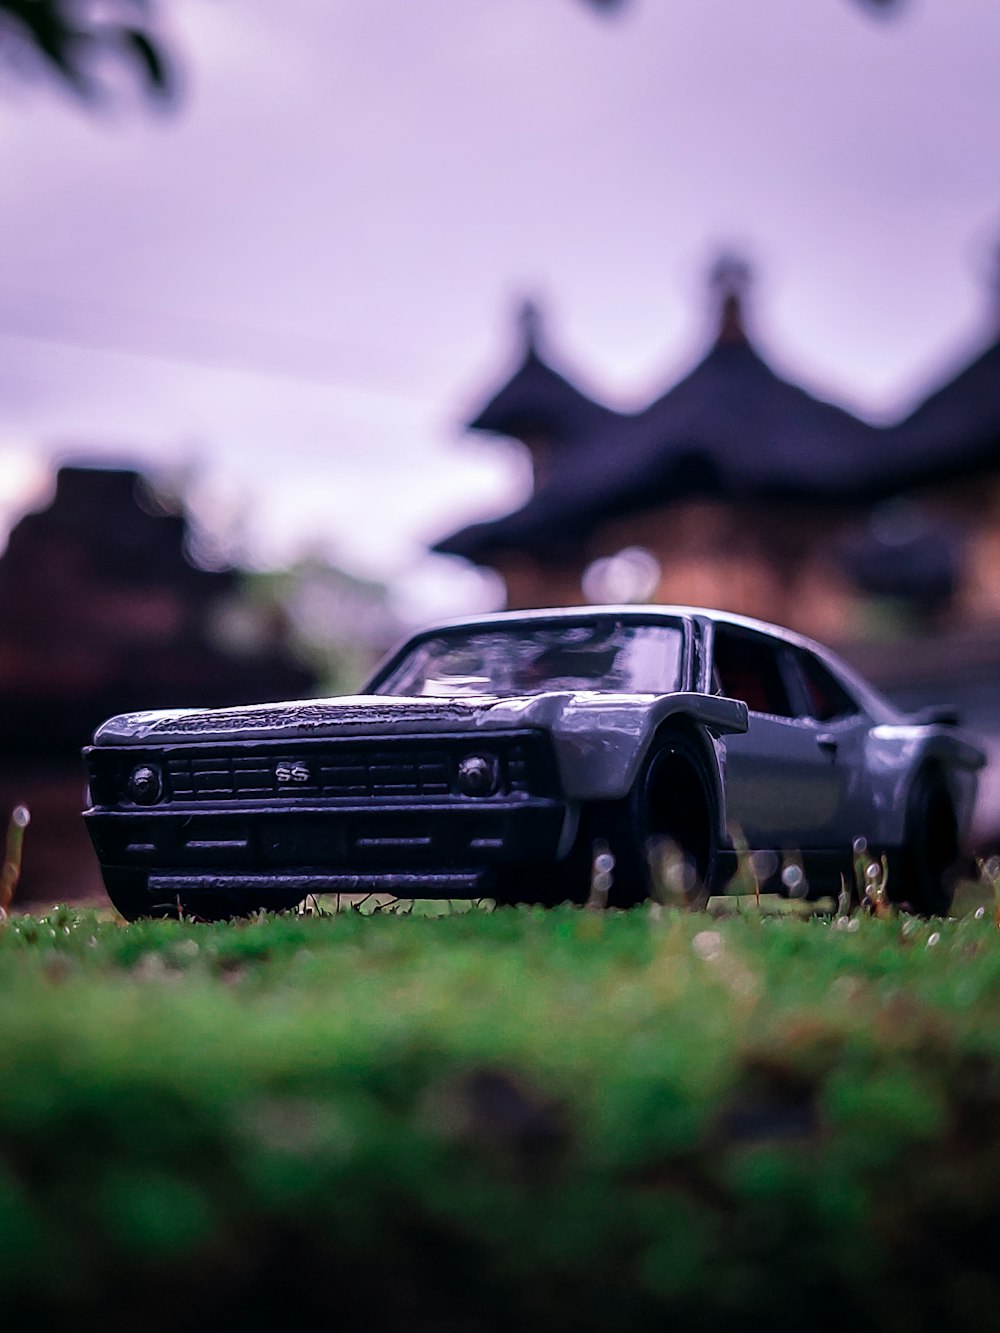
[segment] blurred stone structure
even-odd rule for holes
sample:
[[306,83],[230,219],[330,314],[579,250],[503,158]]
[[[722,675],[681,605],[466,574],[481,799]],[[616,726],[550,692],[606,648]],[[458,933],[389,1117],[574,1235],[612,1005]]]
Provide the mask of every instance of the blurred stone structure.
[[[1000,333],[903,421],[878,427],[780,377],[756,347],[747,319],[748,270],[739,260],[722,259],[711,273],[713,330],[708,349],[690,372],[637,412],[617,412],[573,383],[543,347],[537,311],[525,309],[514,370],[475,412],[467,427],[516,440],[530,453],[535,483],[531,498],[513,514],[465,528],[436,543],[436,551],[462,557],[502,575],[511,608],[607,601],[704,604],[772,620],[838,645],[901,701],[916,704],[949,698],[999,752],[1000,748],[1000,476]],[[984,801],[1000,809],[1000,787],[987,782]],[[986,820],[1000,834],[1000,812]]]
[[316,676],[293,660],[286,649],[286,625],[277,609],[248,603],[237,572],[201,570],[188,558],[189,530],[184,513],[161,500],[137,471],[66,466],[59,471],[51,505],[25,517],[14,527],[0,565],[0,809],[3,818],[16,802],[25,802],[33,814],[25,845],[24,871],[18,901],[61,900],[100,890],[94,858],[82,828],[83,779],[79,753],[98,723],[113,713],[152,707],[235,704],[311,694]]

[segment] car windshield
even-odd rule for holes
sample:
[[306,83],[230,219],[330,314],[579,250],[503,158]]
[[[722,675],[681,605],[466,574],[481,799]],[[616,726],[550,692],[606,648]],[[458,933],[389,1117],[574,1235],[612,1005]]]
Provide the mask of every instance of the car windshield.
[[420,641],[376,688],[379,694],[434,697],[469,697],[526,695],[555,690],[588,690],[654,694],[671,692],[681,687],[683,637],[680,625],[589,621],[577,623],[540,624],[448,632]]

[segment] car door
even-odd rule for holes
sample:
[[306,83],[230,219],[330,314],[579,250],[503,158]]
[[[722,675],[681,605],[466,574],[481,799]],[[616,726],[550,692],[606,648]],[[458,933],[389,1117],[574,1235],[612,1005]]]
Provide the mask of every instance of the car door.
[[850,847],[858,836],[873,839],[873,806],[866,762],[866,745],[871,721],[848,687],[820,657],[805,648],[793,647],[790,655],[795,675],[792,688],[801,701],[804,725],[812,729],[818,748],[825,753],[831,768],[839,779],[840,795],[836,823],[830,828],[831,846],[835,848]]
[[815,851],[835,848],[845,822],[846,766],[837,760],[837,747],[831,748],[828,730],[808,714],[808,697],[790,643],[757,632],[720,624],[713,635],[713,667],[717,686],[724,695],[745,701],[750,714],[747,733],[726,737],[726,819],[754,849]]

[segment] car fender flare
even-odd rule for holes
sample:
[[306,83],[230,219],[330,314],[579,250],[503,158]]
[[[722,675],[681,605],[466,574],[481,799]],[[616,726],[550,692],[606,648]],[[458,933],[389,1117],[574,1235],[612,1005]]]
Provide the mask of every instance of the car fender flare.
[[709,813],[712,817],[712,829],[718,848],[729,846],[726,805],[725,778],[725,746],[721,739],[703,726],[692,725],[686,715],[674,713],[668,716],[650,740],[635,780],[639,783],[648,766],[655,765],[658,752],[670,748],[671,739],[679,736],[699,751],[704,767],[704,776],[712,788],[706,795],[710,803]]
[[[549,694],[535,697],[529,705],[518,710],[520,722],[545,728],[552,736],[563,794],[573,802],[613,801],[629,795],[656,737],[668,726],[680,724],[701,738],[713,771],[719,773],[723,763],[718,737],[747,731],[749,720],[746,705],[738,700],[689,692],[655,696]],[[724,807],[720,783],[720,810]]]
[[948,729],[908,723],[900,725],[878,725],[870,732],[866,762],[867,772],[883,772],[881,795],[876,789],[874,807],[879,817],[873,840],[883,846],[900,846],[906,834],[905,824],[910,792],[919,774],[931,769],[939,773],[951,797],[961,839],[967,834],[975,802],[979,771],[985,763],[985,754],[961,733]]

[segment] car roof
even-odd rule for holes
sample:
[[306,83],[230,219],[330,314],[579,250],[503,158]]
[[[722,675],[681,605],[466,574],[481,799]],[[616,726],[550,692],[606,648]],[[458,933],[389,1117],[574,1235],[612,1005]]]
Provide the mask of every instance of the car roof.
[[787,628],[735,613],[697,606],[662,604],[600,604],[593,605],[498,612],[443,621],[418,632],[418,637],[444,630],[477,629],[566,619],[571,620],[608,617],[645,621],[687,619],[724,624],[769,635],[802,646],[827,652],[820,644]]

